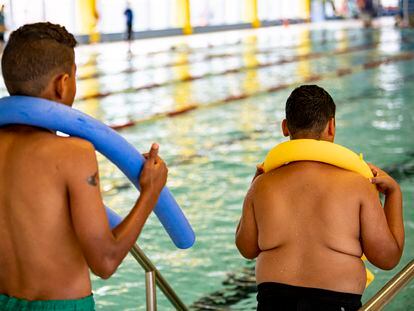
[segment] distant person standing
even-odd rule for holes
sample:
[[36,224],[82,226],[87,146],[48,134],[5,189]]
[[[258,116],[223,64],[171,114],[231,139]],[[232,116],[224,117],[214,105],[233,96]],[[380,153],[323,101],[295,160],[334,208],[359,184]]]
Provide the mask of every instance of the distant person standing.
[[372,27],[372,20],[376,13],[376,11],[373,0],[359,0],[358,3],[361,13],[361,18],[365,27],[367,28]]
[[5,40],[4,39],[4,34],[6,29],[5,24],[4,7],[4,5],[1,5],[0,12],[0,44],[3,44]]
[[414,27],[414,0],[399,0],[399,13],[397,17],[397,25],[398,25],[402,27]]
[[409,27],[414,27],[414,0],[407,0],[407,7],[408,19],[408,23]]
[[129,41],[133,39],[133,24],[134,14],[132,10],[129,5],[128,5],[125,11],[124,10],[124,14],[126,17],[127,35],[128,42]]

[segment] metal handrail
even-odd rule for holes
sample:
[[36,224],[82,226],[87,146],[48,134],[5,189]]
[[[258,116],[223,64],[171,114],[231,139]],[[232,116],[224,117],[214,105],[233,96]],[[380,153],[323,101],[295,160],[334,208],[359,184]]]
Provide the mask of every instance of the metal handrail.
[[154,270],[149,272],[145,272],[146,290],[146,301],[147,311],[157,311],[156,294],[156,279]]
[[[130,250],[131,254],[141,266],[145,271],[148,278],[151,275],[155,278],[155,282],[166,297],[175,308],[176,310],[183,311],[188,311],[188,309],[169,284],[151,261],[140,248],[136,243]],[[153,296],[148,290],[148,286],[151,286],[149,281],[147,287],[147,309],[149,305],[153,305],[156,309],[155,300],[155,293]],[[152,296],[154,298],[148,297],[148,295]],[[150,274],[147,274],[149,272]]]
[[384,286],[381,290],[377,292],[374,296],[359,309],[360,311],[373,310],[381,310],[386,304],[392,300],[395,295],[411,281],[414,277],[414,258],[409,263],[388,282]]

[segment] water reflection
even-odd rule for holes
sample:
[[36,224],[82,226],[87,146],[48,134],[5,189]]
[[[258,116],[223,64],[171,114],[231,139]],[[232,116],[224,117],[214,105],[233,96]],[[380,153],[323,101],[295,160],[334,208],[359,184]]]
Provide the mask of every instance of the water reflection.
[[[173,132],[176,135],[174,140],[176,145],[174,155],[183,163],[197,155],[196,142],[190,134],[194,129],[195,122],[191,115],[187,115],[184,119],[183,117],[177,127],[177,123],[169,122],[168,124],[167,133]],[[172,87],[172,96],[174,104],[173,105],[171,111],[175,111],[178,113],[190,105],[192,101],[192,95],[194,91],[192,82],[188,83],[174,84]],[[191,76],[190,69],[188,48],[184,49],[180,49],[176,56],[175,61],[184,65],[177,66],[173,68],[174,74],[180,79],[187,79]]]
[[[82,97],[99,93],[103,87],[100,84],[99,79],[89,79],[81,82],[78,81],[77,86],[77,97]],[[90,53],[89,57],[87,61],[87,67],[82,67],[78,69],[78,74],[85,74],[86,70],[88,74],[92,74],[98,72],[98,59],[100,54],[96,52],[94,53]]]
[[[301,54],[305,53],[307,54],[311,52],[312,50],[312,42],[310,39],[310,30],[308,29],[303,29],[300,34],[299,37],[300,46],[299,53]],[[298,62],[297,70],[298,76],[304,79],[310,76],[311,76],[310,60],[305,59]]]
[[245,42],[248,44],[248,48],[244,50],[243,56],[243,60],[244,64],[247,68],[256,68],[252,70],[247,70],[244,79],[242,83],[242,88],[245,93],[250,94],[255,92],[260,89],[260,82],[258,79],[258,71],[256,67],[259,63],[257,56],[258,47],[257,44],[258,39],[256,35],[251,35],[246,38]]

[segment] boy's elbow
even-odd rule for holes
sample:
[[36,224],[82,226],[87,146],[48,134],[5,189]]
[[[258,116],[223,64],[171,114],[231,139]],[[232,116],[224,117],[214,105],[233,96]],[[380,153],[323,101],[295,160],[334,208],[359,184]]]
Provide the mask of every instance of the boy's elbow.
[[96,270],[92,272],[94,273],[94,274],[100,278],[105,280],[109,279],[112,275],[114,273],[112,273],[108,271],[98,271]]
[[402,255],[402,251],[398,248],[396,248],[391,251],[387,252],[383,252],[377,256],[371,256],[374,258],[368,258],[371,263],[377,267],[383,270],[391,270],[397,266],[400,261]]
[[390,257],[385,260],[378,265],[375,265],[379,268],[383,270],[391,270],[397,266],[400,261],[401,255],[402,254],[399,254],[392,257]]
[[397,266],[399,262],[399,260],[395,261],[386,261],[378,263],[375,263],[374,265],[383,270],[391,270]]
[[109,278],[114,274],[117,269],[118,265],[112,260],[108,258],[104,258],[106,259],[101,260],[98,264],[91,267],[92,272],[99,277],[105,280]]

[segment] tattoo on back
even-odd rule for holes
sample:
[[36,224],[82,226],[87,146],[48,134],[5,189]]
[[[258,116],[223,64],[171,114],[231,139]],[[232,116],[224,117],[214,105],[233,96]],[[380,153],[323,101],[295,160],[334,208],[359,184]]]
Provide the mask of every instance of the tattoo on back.
[[94,172],[96,173],[93,175],[88,177],[87,180],[88,184],[92,186],[97,186],[98,184],[97,180],[98,176],[98,172]]

